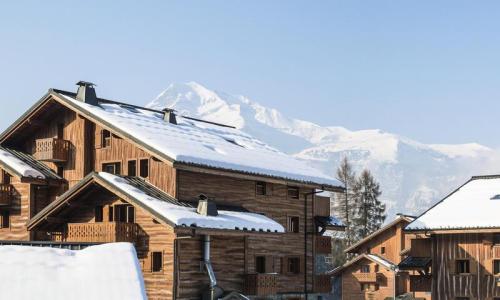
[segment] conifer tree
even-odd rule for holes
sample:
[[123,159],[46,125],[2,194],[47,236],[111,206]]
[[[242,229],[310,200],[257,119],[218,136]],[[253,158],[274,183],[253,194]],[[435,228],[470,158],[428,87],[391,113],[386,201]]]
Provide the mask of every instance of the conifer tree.
[[381,194],[379,183],[375,180],[370,171],[365,169],[356,180],[353,188],[354,200],[357,205],[357,210],[351,226],[357,240],[361,239],[372,233],[380,228],[384,222],[386,217],[385,212],[386,209],[385,204],[381,203],[378,198]]
[[345,188],[344,193],[338,193],[334,195],[333,200],[333,208],[337,217],[345,224],[346,228],[344,234],[345,234],[344,243],[347,245],[351,245],[353,236],[351,225],[354,215],[356,211],[356,206],[354,202],[353,193],[353,187],[355,183],[356,179],[356,175],[349,160],[345,156],[341,162],[337,170],[336,175],[337,179],[344,184]]

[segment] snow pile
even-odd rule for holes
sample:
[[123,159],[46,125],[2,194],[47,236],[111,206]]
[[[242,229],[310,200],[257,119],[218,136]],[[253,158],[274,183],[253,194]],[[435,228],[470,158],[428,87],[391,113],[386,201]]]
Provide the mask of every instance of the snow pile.
[[[474,178],[468,182],[435,206],[420,216],[406,227],[406,229],[414,230],[429,229],[450,229],[483,228],[500,228],[500,222],[499,214],[500,208],[500,193],[500,177]],[[498,200],[494,198],[498,195]]]
[[84,250],[75,251],[60,249],[19,246],[0,246],[0,281],[3,288],[0,291],[0,299],[30,300],[35,299],[48,300],[69,299],[76,300],[99,299],[134,300],[147,299],[141,270],[134,247],[128,243],[116,243],[90,247]]
[[131,185],[124,179],[108,173],[102,172],[98,175],[119,190],[135,199],[153,210],[168,220],[179,226],[190,226],[213,229],[244,230],[254,231],[275,232],[283,233],[285,231],[284,227],[266,216],[254,213],[218,210],[219,216],[204,216],[197,213],[195,208],[184,207],[169,203],[152,197],[135,187]]
[[45,176],[40,172],[27,164],[12,154],[0,148],[0,162],[6,165],[15,171],[23,177],[32,177],[36,178],[45,179]]
[[162,114],[140,109],[132,109],[116,104],[102,103],[98,106],[90,105],[76,100],[68,96],[62,96],[74,106],[78,106],[81,110],[102,121],[109,124],[173,159],[178,162],[244,172],[252,174],[271,176],[304,182],[308,182],[333,186],[343,186],[340,182],[299,160],[281,152],[237,129],[219,126],[179,117],[177,126],[164,121]]

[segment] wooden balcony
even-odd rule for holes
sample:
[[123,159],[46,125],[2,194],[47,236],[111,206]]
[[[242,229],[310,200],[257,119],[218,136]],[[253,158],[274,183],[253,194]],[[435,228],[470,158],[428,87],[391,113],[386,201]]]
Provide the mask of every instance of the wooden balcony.
[[331,237],[327,236],[315,236],[315,253],[318,254],[331,254],[332,252],[332,246]]
[[0,206],[10,206],[12,201],[13,193],[13,186],[9,184],[0,184]]
[[133,223],[109,222],[111,223],[68,223],[67,229],[62,238],[66,242],[93,242],[102,243],[125,242],[136,243],[138,236],[138,228],[137,224]]
[[331,276],[327,275],[316,275],[314,278],[314,288],[313,286],[314,293],[330,293],[332,290]]
[[432,276],[428,275],[411,275],[410,278],[410,292],[431,292],[432,282]]
[[315,196],[314,201],[314,216],[327,217],[331,216],[330,215],[330,199],[329,197]]
[[245,294],[253,296],[257,296],[259,297],[273,295],[277,294],[278,278],[278,274],[247,274],[245,281]]
[[43,139],[36,140],[35,153],[35,157],[37,160],[51,162],[67,162],[69,155],[70,143],[69,141],[53,138],[49,138]]
[[379,273],[353,273],[353,276],[361,283],[375,283],[377,282],[378,274]]

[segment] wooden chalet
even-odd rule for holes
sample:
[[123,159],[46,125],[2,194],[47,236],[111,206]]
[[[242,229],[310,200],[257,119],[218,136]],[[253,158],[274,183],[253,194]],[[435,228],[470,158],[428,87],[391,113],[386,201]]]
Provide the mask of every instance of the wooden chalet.
[[343,230],[343,225],[330,215],[330,199],[317,196],[318,191],[343,191],[341,183],[229,126],[181,116],[170,110],[160,111],[109,100],[97,98],[93,85],[80,81],[77,93],[51,89],[0,136],[0,244],[79,245],[119,242],[134,243],[141,264],[149,299],[208,299],[237,297],[291,299],[318,297],[331,291],[330,275],[316,273],[314,266],[318,257],[331,254],[331,242],[324,230]]
[[[363,300],[368,299],[378,300],[393,299],[393,297],[408,294],[409,291],[410,279],[414,272],[410,271],[400,270],[397,265],[402,261],[405,260],[410,250],[410,242],[416,235],[404,233],[403,228],[411,222],[414,218],[401,215],[393,221],[365,238],[347,248],[344,252],[356,256],[343,266],[338,268],[331,272],[331,274],[339,284],[335,286],[341,290],[335,295],[341,295],[341,299],[346,300]],[[407,296],[415,297],[418,299],[427,300],[431,299],[430,294],[417,292]]]
[[[500,175],[495,176],[481,176],[473,177],[463,185],[425,212],[405,228],[405,232],[422,234],[426,237],[412,241],[412,250],[409,254],[408,260],[401,263],[403,268],[417,270],[421,274],[413,279],[413,289],[425,289],[432,292],[433,299],[442,300],[476,300],[480,299],[491,300],[500,300],[500,220],[498,212],[500,211]],[[431,264],[430,268],[425,266]]]

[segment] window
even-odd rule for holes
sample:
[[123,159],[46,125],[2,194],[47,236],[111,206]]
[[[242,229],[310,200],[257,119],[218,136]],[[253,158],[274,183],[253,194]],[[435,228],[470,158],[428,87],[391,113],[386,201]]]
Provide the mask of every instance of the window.
[[500,275],[500,260],[493,260],[493,274],[496,275]]
[[135,160],[130,160],[132,161],[128,161],[128,176],[137,176],[137,161]]
[[456,263],[456,273],[459,274],[466,274],[470,273],[470,269],[469,260],[457,260]]
[[99,205],[95,207],[95,222],[103,222],[103,206],[101,205]]
[[386,248],[385,247],[381,247],[381,254],[385,254],[386,252]]
[[379,272],[379,265],[375,265],[374,268],[374,272],[377,273]]
[[121,163],[117,162],[113,162],[115,163],[106,163],[102,164],[102,171],[105,172],[106,172],[111,174],[120,175],[121,171]]
[[295,187],[288,187],[288,197],[294,199],[298,199],[299,197],[299,188]]
[[106,148],[111,146],[111,139],[112,137],[110,131],[106,130],[102,130],[101,133],[101,143],[103,148]]
[[110,206],[108,210],[108,220],[109,222],[113,222],[114,220],[114,207],[112,206]]
[[361,273],[370,273],[370,266],[368,265],[362,265],[361,268]]
[[293,258],[288,258],[287,267],[287,272],[293,274],[300,274],[301,272],[300,258],[296,257],[291,257]]
[[163,269],[163,256],[162,252],[152,252],[152,266],[152,272],[161,272]]
[[[112,214],[114,210],[114,215],[113,220],[109,220],[111,221],[127,223],[134,223],[135,221],[135,209],[133,206],[125,204],[120,204],[122,205],[115,205],[113,210],[110,209],[110,214]],[[112,208],[114,207],[109,207]]]
[[499,245],[500,243],[500,234],[494,234],[493,237],[493,242],[495,245]]
[[144,159],[140,160],[140,177],[144,178],[148,178],[149,176],[149,160],[147,159]]
[[264,256],[257,256],[256,259],[255,265],[255,269],[256,273],[261,273],[259,274],[266,273],[266,257]]
[[62,166],[57,166],[57,174],[59,177],[63,177],[64,175],[64,167]]
[[11,177],[7,172],[3,171],[2,172],[2,183],[6,184],[10,184],[11,182]]
[[378,284],[370,283],[362,283],[360,284],[361,288],[361,291],[370,292],[371,292],[375,291],[379,289],[379,285]]
[[64,124],[58,124],[57,127],[57,138],[59,139],[63,139],[64,137]]
[[266,183],[264,182],[256,182],[256,195],[266,195]]
[[8,211],[2,211],[0,214],[0,219],[1,217],[0,223],[1,227],[0,228],[9,228],[10,226],[10,212]]
[[299,224],[300,220],[299,217],[288,217],[288,232],[297,233],[299,233],[300,229],[299,228]]

